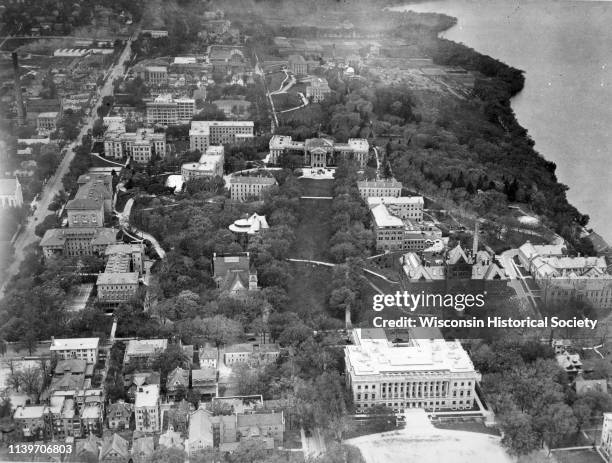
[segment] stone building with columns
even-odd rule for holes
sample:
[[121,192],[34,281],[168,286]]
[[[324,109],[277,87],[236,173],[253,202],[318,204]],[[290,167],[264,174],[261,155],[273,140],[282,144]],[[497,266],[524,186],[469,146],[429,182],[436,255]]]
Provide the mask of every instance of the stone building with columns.
[[470,409],[474,406],[476,382],[481,380],[481,375],[475,369],[467,353],[458,341],[445,341],[438,330],[427,330],[427,334],[411,330],[411,337],[406,341],[389,341],[383,329],[377,329],[353,329],[352,334],[353,345],[345,347],[347,388],[351,391],[358,413],[376,405],[386,405],[399,413],[408,408],[423,408],[431,410],[461,410]]

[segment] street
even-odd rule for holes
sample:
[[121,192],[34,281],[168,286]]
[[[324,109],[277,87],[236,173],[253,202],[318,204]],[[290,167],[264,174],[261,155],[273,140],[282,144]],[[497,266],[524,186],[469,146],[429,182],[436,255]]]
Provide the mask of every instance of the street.
[[7,270],[5,279],[0,290],[0,298],[4,296],[5,288],[10,279],[17,274],[20,266],[25,257],[25,251],[28,246],[36,242],[38,238],[34,232],[36,225],[42,222],[46,216],[50,214],[48,207],[56,194],[63,188],[62,179],[68,171],[75,154],[74,150],[78,145],[84,135],[88,133],[97,117],[97,111],[101,104],[104,97],[113,94],[113,79],[123,76],[123,63],[131,57],[131,42],[137,36],[138,30],[128,40],[116,64],[111,68],[106,81],[99,94],[98,99],[93,107],[85,118],[85,122],[76,140],[66,146],[64,156],[54,175],[48,181],[44,187],[36,204],[36,209],[32,215],[28,217],[26,224],[14,244],[14,258]]

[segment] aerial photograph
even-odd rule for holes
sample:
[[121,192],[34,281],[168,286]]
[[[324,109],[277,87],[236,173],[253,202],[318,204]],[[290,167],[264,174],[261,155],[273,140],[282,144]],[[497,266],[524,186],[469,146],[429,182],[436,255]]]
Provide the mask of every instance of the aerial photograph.
[[612,0],[0,0],[0,462],[145,463],[612,463],[612,169]]

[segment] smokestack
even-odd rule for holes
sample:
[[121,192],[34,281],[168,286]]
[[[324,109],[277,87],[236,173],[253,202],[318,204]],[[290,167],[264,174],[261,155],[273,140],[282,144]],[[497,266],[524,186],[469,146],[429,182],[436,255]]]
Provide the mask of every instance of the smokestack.
[[476,255],[478,251],[478,247],[479,229],[479,224],[476,220],[475,227],[473,241],[472,257],[475,262],[476,259]]
[[25,120],[25,113],[21,88],[19,67],[18,56],[17,52],[12,52],[12,58],[14,74],[14,79],[15,103],[17,107],[17,117],[18,125],[23,125]]

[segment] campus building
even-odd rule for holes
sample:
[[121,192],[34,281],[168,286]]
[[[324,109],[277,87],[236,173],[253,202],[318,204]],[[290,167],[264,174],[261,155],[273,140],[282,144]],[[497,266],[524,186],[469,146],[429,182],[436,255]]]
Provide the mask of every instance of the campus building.
[[213,278],[218,287],[221,291],[226,292],[231,296],[240,296],[245,294],[249,291],[254,291],[258,290],[258,282],[256,269],[250,265],[250,257],[248,252],[229,255],[221,255],[213,254]]
[[224,156],[224,146],[209,146],[201,156],[198,162],[186,163],[181,166],[181,174],[183,182],[196,178],[211,178],[217,176],[223,176]]
[[40,242],[43,251],[43,255],[47,258],[57,255],[64,256],[81,256],[102,255],[108,246],[117,242],[117,230],[112,228],[60,228],[47,230]]
[[608,273],[608,267],[605,257],[585,257],[581,256],[571,257],[565,255],[565,248],[559,245],[539,246],[527,242],[518,249],[518,256],[521,263],[530,273],[542,291],[542,302],[547,305],[555,305],[580,302],[585,302],[597,309],[612,309],[612,275]]
[[88,228],[92,228],[103,227],[104,223],[104,200],[98,196],[92,197],[76,197],[66,203],[65,210],[67,211],[69,227],[75,228],[79,227]]
[[193,121],[189,132],[190,142],[190,151],[198,150],[202,153],[206,151],[209,146],[216,145],[232,144],[241,142],[254,136],[254,123],[251,121]]
[[412,337],[406,341],[396,342],[389,341],[383,329],[353,329],[352,334],[353,345],[345,347],[345,355],[347,387],[351,392],[358,411],[363,411],[377,405],[384,405],[400,412],[407,408],[446,409],[457,410],[470,409],[474,406],[476,381],[480,381],[481,376],[475,369],[467,353],[458,341],[445,341],[438,331],[426,334],[419,333],[415,330],[411,332]]
[[419,223],[423,221],[423,216],[424,200],[422,196],[390,197],[371,197],[373,196],[367,198],[368,207],[372,208],[379,204],[384,204],[389,212],[400,219],[408,219]]
[[235,175],[230,178],[230,195],[232,200],[243,202],[254,199],[260,199],[264,191],[277,184],[275,177],[248,175]]
[[123,130],[110,130],[105,133],[104,138],[104,151],[107,158],[120,159],[130,156],[135,162],[142,163],[148,163],[154,155],[165,157],[166,153],[166,137],[165,133],[157,133],[152,129],[144,129],[140,128],[135,132],[126,132]]
[[387,179],[385,180],[366,180],[357,182],[358,187],[361,197],[365,200],[371,197],[400,197],[402,188],[402,184],[394,179]]
[[38,114],[36,119],[37,131],[38,135],[47,135],[52,132],[56,130],[57,126],[57,122],[59,118],[59,112],[44,112]]
[[15,177],[10,179],[0,179],[0,208],[4,209],[8,208],[21,207],[23,204],[23,200],[22,189],[19,180]]
[[280,158],[283,154],[297,154],[303,156],[303,165],[309,167],[320,167],[335,166],[340,158],[354,160],[363,168],[369,159],[369,144],[366,139],[350,138],[347,143],[337,143],[331,139],[321,138],[316,138],[308,139],[303,142],[295,141],[289,136],[282,136],[276,135],[271,138],[269,143],[270,155],[270,163],[277,164]]
[[306,97],[312,99],[312,103],[317,103],[324,100],[331,92],[327,79],[318,77],[314,77],[307,80],[306,93]]
[[144,246],[141,242],[140,244],[121,244],[111,245],[106,248],[105,253],[107,260],[104,272],[98,275],[96,283],[99,302],[114,304],[128,301],[136,295],[139,285],[139,278],[144,272]]
[[146,122],[150,125],[156,124],[165,125],[188,124],[193,117],[196,111],[195,99],[191,98],[183,98],[173,99],[171,95],[159,95],[154,101],[146,103]]

